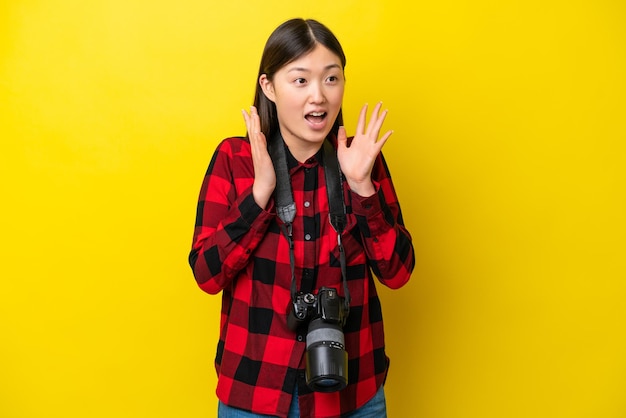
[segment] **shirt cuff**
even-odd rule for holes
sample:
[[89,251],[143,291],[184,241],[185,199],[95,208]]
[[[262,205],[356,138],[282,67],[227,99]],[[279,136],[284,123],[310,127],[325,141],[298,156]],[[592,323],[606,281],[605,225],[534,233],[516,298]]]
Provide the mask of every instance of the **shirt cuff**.
[[239,209],[242,219],[249,224],[252,228],[261,229],[260,225],[269,223],[269,221],[275,217],[273,199],[270,200],[267,210],[262,209],[255,201],[252,193],[250,192],[243,198],[239,204]]
[[375,193],[368,197],[363,197],[352,191],[351,190],[352,198],[352,209],[354,214],[367,217],[370,217],[375,215],[382,211],[380,196],[381,191],[380,186],[377,182],[374,182]]

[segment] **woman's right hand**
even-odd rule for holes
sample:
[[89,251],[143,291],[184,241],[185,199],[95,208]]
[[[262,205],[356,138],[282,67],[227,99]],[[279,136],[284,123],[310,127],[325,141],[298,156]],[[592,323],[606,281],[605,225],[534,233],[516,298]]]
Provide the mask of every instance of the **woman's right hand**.
[[276,185],[276,177],[273,164],[267,149],[267,141],[265,135],[261,132],[259,115],[255,107],[251,106],[249,115],[244,109],[242,113],[245,121],[251,148],[254,172],[255,174],[252,190],[253,196],[257,204],[262,208],[266,208]]

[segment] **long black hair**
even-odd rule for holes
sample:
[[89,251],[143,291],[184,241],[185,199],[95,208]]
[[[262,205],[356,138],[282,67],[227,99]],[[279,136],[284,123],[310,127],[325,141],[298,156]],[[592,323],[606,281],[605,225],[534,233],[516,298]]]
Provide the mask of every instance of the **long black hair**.
[[[265,96],[259,83],[260,76],[265,74],[268,80],[272,82],[276,72],[289,63],[312,51],[319,43],[337,55],[340,59],[343,69],[345,69],[346,61],[345,55],[339,42],[335,36],[327,27],[315,20],[295,18],[287,21],[277,27],[267,40],[261,60],[257,79],[254,103],[259,115],[261,124],[261,130],[268,139],[278,131],[279,127],[278,118],[275,104]],[[344,123],[341,108],[330,132],[337,136],[338,128]]]

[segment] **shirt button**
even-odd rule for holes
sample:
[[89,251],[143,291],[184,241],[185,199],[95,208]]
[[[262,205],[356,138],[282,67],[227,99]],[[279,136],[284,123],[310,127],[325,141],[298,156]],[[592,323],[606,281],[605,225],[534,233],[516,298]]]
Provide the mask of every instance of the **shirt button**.
[[310,234],[306,234],[305,236],[305,240],[307,241],[311,240],[311,236]]
[[304,207],[308,207],[306,208],[310,207],[310,203],[309,201],[305,201],[304,203]]
[[304,338],[302,335],[298,335],[297,337],[297,341],[301,342],[305,339]]

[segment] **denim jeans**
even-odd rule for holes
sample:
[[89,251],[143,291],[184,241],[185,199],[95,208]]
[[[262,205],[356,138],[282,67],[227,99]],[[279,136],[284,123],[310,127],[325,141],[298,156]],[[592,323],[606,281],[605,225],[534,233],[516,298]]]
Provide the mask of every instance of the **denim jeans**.
[[[383,386],[381,386],[375,396],[360,408],[344,416],[344,418],[386,418],[386,404]],[[252,413],[225,405],[220,401],[218,405],[218,418],[268,418],[271,416]],[[290,408],[288,418],[300,418],[299,407],[297,397],[297,388],[295,389]]]

